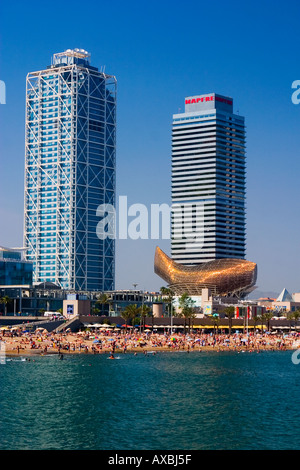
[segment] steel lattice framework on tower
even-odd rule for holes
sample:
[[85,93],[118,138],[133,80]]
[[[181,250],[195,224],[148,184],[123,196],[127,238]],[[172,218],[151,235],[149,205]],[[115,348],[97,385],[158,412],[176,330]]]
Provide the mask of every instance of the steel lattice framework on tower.
[[99,220],[96,216],[97,206],[105,203],[115,205],[116,101],[116,78],[98,70],[89,64],[89,54],[81,50],[69,50],[54,55],[52,65],[44,70],[28,74],[26,84],[25,190],[24,219],[24,245],[26,249],[26,259],[34,263],[33,279],[35,283],[52,282],[65,289],[86,290],[110,290],[114,288],[114,239],[101,240],[97,237],[96,228]]

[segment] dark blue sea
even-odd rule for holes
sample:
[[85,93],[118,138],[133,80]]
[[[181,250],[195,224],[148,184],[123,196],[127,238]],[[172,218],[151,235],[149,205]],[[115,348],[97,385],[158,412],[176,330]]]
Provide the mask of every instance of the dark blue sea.
[[116,355],[116,360],[109,360],[107,355],[65,355],[63,360],[59,360],[57,355],[32,357],[29,361],[22,357],[6,358],[5,363],[0,365],[0,450],[238,450],[273,450],[300,449],[300,365],[293,364],[290,351],[274,351],[257,353],[217,352],[184,352],[159,353],[146,356],[141,353],[136,356],[130,353]]

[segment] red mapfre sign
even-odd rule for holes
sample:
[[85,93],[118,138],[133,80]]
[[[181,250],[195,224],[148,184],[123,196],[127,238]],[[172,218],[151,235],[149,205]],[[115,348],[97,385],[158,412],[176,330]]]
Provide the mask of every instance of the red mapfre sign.
[[205,102],[214,101],[214,97],[213,95],[211,96],[201,97],[197,98],[187,99],[185,100],[185,104],[195,104],[199,102]]
[[232,105],[232,100],[227,100],[229,99],[219,97],[213,95],[209,96],[202,97],[187,99],[185,100],[185,104],[196,104],[200,102],[204,102],[217,101],[225,103],[229,105]]

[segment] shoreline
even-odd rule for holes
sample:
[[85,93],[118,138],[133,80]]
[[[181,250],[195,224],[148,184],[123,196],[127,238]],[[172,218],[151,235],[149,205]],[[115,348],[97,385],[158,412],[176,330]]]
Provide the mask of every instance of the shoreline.
[[[188,354],[190,353],[213,352],[217,353],[228,352],[233,352],[237,353],[246,352],[250,353],[273,352],[294,351],[298,349],[298,347],[291,347],[293,346],[283,348],[267,347],[256,348],[238,347],[218,347],[202,346],[204,347],[190,348],[171,348],[167,347],[147,348],[141,348],[127,349],[125,353],[122,349],[117,349],[112,353],[115,355],[126,355],[124,354],[135,355],[140,354],[147,355],[154,355],[158,353],[174,353],[179,352]],[[8,349],[4,351],[5,357],[21,357],[44,356],[74,356],[83,355],[87,356],[94,355],[109,355],[113,352],[111,350],[93,351],[76,351],[63,350],[59,351],[55,349],[49,349],[45,351],[38,349],[21,349],[18,351],[14,349]]]
[[45,331],[32,333],[23,333],[5,334],[0,337],[2,355],[9,357],[60,355],[66,356],[70,355],[123,354],[153,354],[165,352],[183,352],[187,353],[198,352],[248,352],[257,353],[265,351],[274,351],[297,350],[300,346],[300,336],[294,334],[284,335],[258,334],[259,335],[235,334],[230,336],[225,334],[218,335],[204,334],[195,334],[189,335],[177,334],[169,335],[137,333],[124,334],[109,332],[78,332],[50,333]]

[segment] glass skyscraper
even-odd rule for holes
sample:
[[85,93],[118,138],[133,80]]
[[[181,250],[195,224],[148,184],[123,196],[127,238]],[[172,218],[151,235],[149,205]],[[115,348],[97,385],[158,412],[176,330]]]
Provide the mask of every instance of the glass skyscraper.
[[81,290],[114,290],[114,273],[115,265],[114,240],[109,238],[102,240],[97,237],[96,230],[99,219],[96,215],[97,207],[101,204],[115,204],[116,103],[116,80],[114,76],[109,75],[90,65],[90,54],[80,48],[54,54],[52,64],[42,71],[28,73],[26,85],[26,127],[24,236],[25,258],[33,263],[33,283],[52,282],[64,289]]
[[246,195],[245,180],[245,130],[244,117],[233,113],[233,99],[213,93],[185,98],[185,112],[173,115],[172,146],[172,239],[171,248],[173,261],[187,265],[193,265],[224,258],[236,258],[243,259],[245,255],[245,199]]

